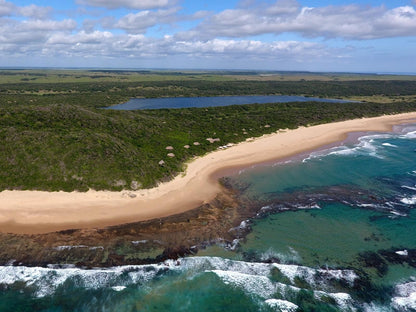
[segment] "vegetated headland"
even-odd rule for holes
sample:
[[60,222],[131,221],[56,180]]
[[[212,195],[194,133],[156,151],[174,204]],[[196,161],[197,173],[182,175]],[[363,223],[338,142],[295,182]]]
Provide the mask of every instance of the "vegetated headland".
[[[299,74],[215,72],[80,71],[2,70],[0,76],[0,190],[86,191],[90,189],[119,191],[148,188],[171,179],[184,170],[186,161],[205,154],[229,143],[236,143],[283,129],[289,129],[351,119],[416,111],[416,81],[414,77],[363,75]],[[192,246],[221,239],[233,240],[227,230],[240,222],[242,217],[252,214],[246,203],[238,203],[233,190],[226,189],[212,201],[183,214],[144,222],[100,229],[71,230],[39,235],[0,234],[0,261],[5,263],[12,259],[25,264],[74,263],[81,265],[108,265],[151,262],[192,252]],[[220,107],[126,111],[104,110],[100,108],[122,103],[133,97],[161,97],[243,95],[275,95],[297,95],[358,100],[362,102],[342,103],[304,102],[239,105]]]

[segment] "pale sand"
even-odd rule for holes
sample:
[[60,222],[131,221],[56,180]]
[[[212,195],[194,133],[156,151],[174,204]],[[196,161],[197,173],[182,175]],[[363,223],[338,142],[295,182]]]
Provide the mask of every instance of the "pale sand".
[[[179,175],[173,180],[151,189],[136,191],[113,192],[105,191],[89,191],[85,193],[74,192],[6,191],[0,192],[0,231],[19,233],[37,233],[74,228],[101,227],[162,217],[175,214],[189,210],[213,199],[220,190],[218,180],[219,172],[232,167],[239,167],[288,157],[345,139],[348,133],[362,131],[390,131],[393,125],[412,122],[416,122],[416,112],[412,113],[352,120],[309,127],[266,135],[249,142],[244,142],[227,149],[213,152],[190,162],[187,167],[186,174]],[[137,198],[132,198],[127,194],[136,194]]]

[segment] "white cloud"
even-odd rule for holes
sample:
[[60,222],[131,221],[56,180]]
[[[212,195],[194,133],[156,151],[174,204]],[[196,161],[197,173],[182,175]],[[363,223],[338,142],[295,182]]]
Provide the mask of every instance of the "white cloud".
[[82,31],[72,35],[68,35],[64,33],[56,33],[51,36],[46,42],[47,45],[51,45],[60,44],[69,45],[90,44],[101,44],[111,40],[114,36],[111,32],[96,31],[89,33]]
[[27,17],[39,19],[43,19],[47,18],[52,12],[54,10],[50,7],[42,7],[35,5],[31,4],[31,5],[23,7],[18,8],[17,11],[20,15]]
[[304,53],[306,52],[311,55],[319,51],[318,55],[323,52],[322,46],[316,43],[291,41],[273,42],[267,43],[254,40],[235,40],[213,39],[214,40],[200,41],[181,41],[173,42],[170,46],[171,52],[183,54],[206,56],[219,55],[227,57],[243,57],[258,56],[272,58],[296,54],[301,52]]
[[[77,7],[77,22],[72,19],[56,20],[52,18],[53,8],[34,5],[18,6],[5,0],[0,0],[0,57],[4,59],[31,59],[35,57],[44,58],[88,60],[94,58],[111,59],[120,63],[126,60],[137,63],[152,60],[155,64],[172,62],[173,66],[181,66],[188,63],[197,67],[206,60],[217,66],[231,66],[238,63],[240,68],[249,67],[253,68],[258,64],[264,64],[263,68],[267,68],[267,61],[271,64],[316,63],[330,62],[339,59],[347,60],[349,56],[359,53],[349,48],[330,48],[331,45],[339,47],[341,41],[331,41],[332,38],[361,40],[409,36],[416,37],[416,8],[411,5],[392,8],[359,4],[304,7],[296,0],[243,0],[235,7],[216,13],[204,11],[197,11],[184,13],[181,8],[175,5],[180,0],[75,0],[88,6]],[[259,37],[264,34],[279,35],[284,33],[295,33],[298,40],[281,41],[271,36]],[[116,13],[101,8],[114,9],[123,7],[131,10],[125,16],[119,17]],[[319,38],[312,40],[324,43],[311,42],[308,38]],[[367,51],[360,56],[368,55]]]
[[110,0],[77,0],[77,3],[91,6],[108,8],[109,9],[125,8],[132,9],[143,10],[161,8],[167,7],[172,1],[168,0],[116,0],[118,1]]
[[44,19],[48,17],[52,13],[53,9],[52,7],[45,7],[39,6],[32,4],[27,6],[21,7],[17,6],[10,2],[4,0],[0,0],[0,17],[5,16],[20,16],[38,19]]
[[[227,40],[223,39],[201,40],[179,40],[173,36],[165,36],[161,38],[151,38],[141,34],[116,34],[106,31],[100,31],[71,33],[72,24],[64,25],[56,25],[56,30],[45,36],[45,31],[40,31],[43,29],[49,31],[54,27],[53,23],[33,23],[18,26],[19,31],[10,36],[4,36],[4,33],[0,33],[0,53],[5,54],[16,55],[29,53],[33,56],[59,57],[104,58],[117,58],[137,60],[148,58],[152,59],[178,56],[185,58],[202,59],[219,58],[223,61],[233,62],[238,59],[243,61],[252,59],[263,60],[300,59],[306,55],[311,59],[330,54],[323,45],[309,42],[298,42],[294,41],[274,42],[267,43],[254,40]],[[29,27],[33,31],[28,31]]]
[[75,29],[77,25],[75,21],[71,20],[56,21],[50,20],[29,20],[20,22],[10,19],[8,20],[0,19],[0,50],[3,56],[8,55],[19,56],[17,55],[30,56],[39,54],[45,44],[52,34],[58,33],[62,33],[66,35],[70,34]]
[[67,19],[62,21],[48,20],[30,20],[21,22],[15,29],[15,32],[46,32],[67,31],[71,31],[76,29],[77,23],[73,20]]
[[177,8],[171,8],[171,9],[152,11],[147,10],[136,13],[131,13],[123,17],[116,23],[114,25],[115,28],[123,29],[129,33],[145,33],[147,29],[151,27],[156,25],[169,24],[173,23],[178,20],[177,13],[179,9]]
[[388,9],[384,6],[374,7],[354,4],[341,6],[331,6],[315,8],[301,7],[296,0],[281,0],[269,5],[262,4],[251,7],[243,7],[225,10],[206,20],[193,30],[194,35],[206,38],[221,37],[239,38],[244,37],[266,34],[298,33],[306,37],[343,38],[360,40],[382,38],[397,36],[414,36],[416,32],[416,12],[412,6],[405,6],[392,9]]
[[3,16],[7,16],[12,15],[16,7],[13,3],[5,1],[6,0],[0,0],[0,17]]

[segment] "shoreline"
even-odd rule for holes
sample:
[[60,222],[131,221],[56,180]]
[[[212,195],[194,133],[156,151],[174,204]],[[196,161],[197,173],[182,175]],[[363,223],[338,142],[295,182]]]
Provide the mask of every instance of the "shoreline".
[[116,192],[91,190],[85,193],[76,192],[10,191],[0,192],[0,232],[24,234],[36,234],[78,228],[97,228],[161,218],[185,212],[209,202],[222,190],[218,178],[242,168],[257,164],[265,163],[295,156],[346,139],[350,132],[392,131],[393,125],[416,122],[416,112],[402,114],[358,119],[324,124],[268,134],[250,141],[246,141],[224,150],[218,150],[193,160],[187,164],[186,172],[177,176],[172,180],[151,189]]

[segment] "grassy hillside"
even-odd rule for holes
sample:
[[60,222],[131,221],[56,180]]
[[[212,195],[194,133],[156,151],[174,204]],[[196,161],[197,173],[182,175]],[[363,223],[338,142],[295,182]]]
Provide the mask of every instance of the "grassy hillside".
[[[257,136],[280,129],[360,117],[416,110],[416,103],[358,103],[340,104],[312,103],[268,104],[196,109],[132,111],[117,111],[88,108],[72,104],[26,105],[0,107],[0,190],[11,189],[73,190],[130,188],[132,181],[136,181],[143,187],[153,186],[156,182],[171,178],[183,169],[183,162],[196,155],[201,155],[229,142],[238,142],[253,136]],[[220,138],[220,142],[209,143],[206,138]],[[168,158],[167,153],[174,153],[176,157]],[[166,146],[172,146],[174,150],[166,150]],[[192,142],[199,142],[200,146],[195,146]],[[162,167],[159,163],[162,159],[165,163]],[[189,150],[183,147],[190,144]]]
[[[30,71],[0,71],[0,190],[11,189],[71,190],[104,189],[119,190],[125,188],[150,187],[161,181],[167,180],[183,170],[184,162],[228,143],[237,142],[281,129],[360,117],[411,111],[416,111],[416,81],[403,77],[395,80],[363,80],[351,80],[353,76],[346,76],[341,82],[338,75],[330,81],[311,80],[317,75],[309,76],[310,81],[291,81],[295,74],[289,75],[289,79],[282,81],[269,80],[261,82],[262,73],[212,73],[196,72],[178,73],[164,72],[70,71]],[[301,94],[325,97],[358,98],[364,101],[377,100],[378,104],[369,102],[341,104],[329,103],[305,103],[248,105],[197,109],[129,111],[117,111],[101,109],[127,100],[134,97],[244,95],[249,94]],[[219,142],[210,143],[206,138],[220,138]],[[173,153],[175,157],[169,157],[167,153]],[[328,79],[328,75],[317,76]],[[166,150],[169,145],[174,150]]]

